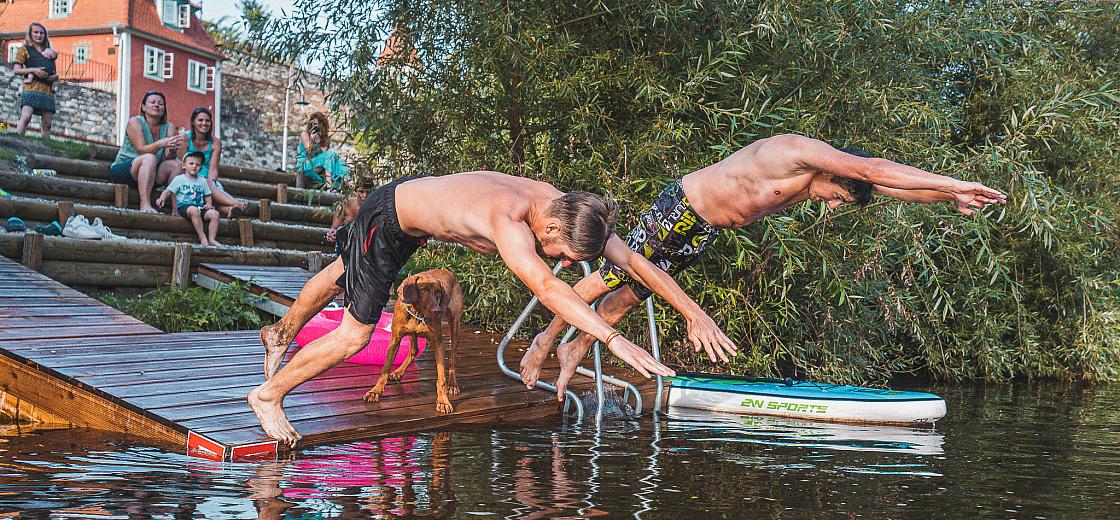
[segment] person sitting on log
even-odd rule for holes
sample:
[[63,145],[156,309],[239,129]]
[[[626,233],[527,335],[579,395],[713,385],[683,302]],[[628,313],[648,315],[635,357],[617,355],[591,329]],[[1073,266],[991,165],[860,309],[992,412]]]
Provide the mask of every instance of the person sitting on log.
[[321,112],[313,112],[300,135],[300,143],[297,152],[297,170],[308,179],[330,191],[339,191],[350,171],[336,151],[330,150],[329,122],[325,114]]
[[213,123],[213,117],[211,111],[205,107],[198,107],[192,113],[190,119],[190,130],[186,136],[186,145],[183,152],[184,162],[186,155],[196,152],[203,154],[204,160],[198,176],[202,178],[209,184],[215,208],[224,216],[228,218],[235,218],[241,215],[247,207],[247,202],[237,200],[229,194],[218,180],[219,174],[219,165],[222,147],[221,141],[212,133]]
[[[140,211],[148,213],[158,213],[151,205],[151,192],[155,186],[167,183],[171,175],[181,170],[181,164],[177,158],[177,152],[183,141],[183,137],[172,124],[167,122],[165,97],[160,91],[148,90],[143,97],[140,108],[140,114],[129,119],[126,128],[126,136],[109,171],[109,177],[112,182],[119,184],[125,184],[138,189],[140,201]],[[158,138],[153,136],[152,128],[158,128]]]

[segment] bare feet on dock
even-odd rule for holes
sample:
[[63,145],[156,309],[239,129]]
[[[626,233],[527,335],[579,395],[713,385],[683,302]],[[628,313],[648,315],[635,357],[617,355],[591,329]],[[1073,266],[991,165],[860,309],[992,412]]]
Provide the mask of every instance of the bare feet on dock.
[[582,360],[587,353],[587,349],[581,349],[574,344],[575,342],[561,343],[557,348],[557,356],[560,366],[560,372],[556,383],[557,393],[557,400],[561,402],[564,400],[564,395],[567,385],[576,372]]
[[268,436],[293,449],[301,436],[289,422],[279,400],[267,399],[268,395],[263,395],[262,389],[264,384],[249,393],[247,400],[250,406],[257,416],[262,428]]
[[277,372],[285,354],[290,346],[293,339],[278,322],[274,324],[263,327],[260,331],[260,339],[262,344],[265,348],[265,353],[264,370],[266,381],[270,379]]
[[528,388],[534,388],[539,377],[540,371],[544,361],[548,359],[551,349],[551,345],[542,345],[541,341],[542,332],[534,337],[529,348],[523,356],[519,364],[521,380]]

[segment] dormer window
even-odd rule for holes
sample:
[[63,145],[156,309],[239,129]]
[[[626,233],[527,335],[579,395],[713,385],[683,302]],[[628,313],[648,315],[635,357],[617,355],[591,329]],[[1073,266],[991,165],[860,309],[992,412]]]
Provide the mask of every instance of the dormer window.
[[67,17],[71,14],[74,0],[50,0],[48,18],[62,18]]
[[161,21],[166,25],[175,28],[181,29],[190,27],[192,11],[193,7],[189,2],[181,0],[156,0],[157,9],[158,9]]

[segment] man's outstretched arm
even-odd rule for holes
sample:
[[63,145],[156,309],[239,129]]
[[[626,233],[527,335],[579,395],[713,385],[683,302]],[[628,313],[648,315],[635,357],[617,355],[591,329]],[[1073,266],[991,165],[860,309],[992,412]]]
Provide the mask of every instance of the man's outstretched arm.
[[926,204],[940,202],[953,202],[957,210],[965,215],[972,215],[976,209],[981,209],[992,204],[1002,204],[1003,200],[990,198],[980,195],[967,193],[957,194],[945,193],[932,190],[904,190],[875,185],[874,192],[905,202]]
[[688,337],[692,342],[696,351],[704,350],[713,362],[718,359],[727,362],[737,353],[737,348],[702,308],[683,291],[672,277],[643,256],[634,252],[616,235],[611,235],[604,251],[605,257],[628,274],[636,281],[664,299],[686,318]]
[[568,323],[598,339],[618,357],[648,378],[652,375],[673,376],[675,372],[657,361],[646,351],[619,334],[578,296],[572,288],[555,276],[540,257],[536,255],[535,241],[529,228],[521,222],[498,222],[494,226],[494,242],[502,259],[510,269],[539,299],[542,304]]
[[914,167],[880,158],[863,158],[840,151],[821,141],[802,136],[789,135],[782,137],[776,144],[783,147],[787,158],[801,168],[828,172],[838,176],[861,180],[877,185],[904,190],[930,190],[953,195],[955,200],[983,199],[992,201],[984,204],[1003,204],[1007,195],[979,183],[963,181],[950,177],[936,174]]

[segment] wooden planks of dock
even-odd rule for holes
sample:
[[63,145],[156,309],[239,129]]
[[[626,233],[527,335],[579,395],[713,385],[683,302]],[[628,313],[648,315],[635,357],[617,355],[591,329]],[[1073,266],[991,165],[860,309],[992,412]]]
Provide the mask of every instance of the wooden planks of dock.
[[[0,383],[7,400],[62,418],[72,425],[123,432],[188,446],[192,454],[221,461],[247,456],[275,456],[276,444],[265,437],[244,397],[263,380],[263,353],[256,331],[211,332],[166,334],[9,260],[0,258]],[[554,416],[560,411],[552,393],[530,389],[500,372],[494,358],[499,335],[465,328],[457,367],[462,393],[452,399],[456,411],[444,416],[436,415],[432,349],[425,350],[399,383],[389,385],[379,403],[365,403],[361,397],[374,383],[380,366],[343,363],[296,389],[285,401],[286,412],[295,427],[305,436],[300,447],[441,428],[463,423],[499,423]],[[276,280],[285,280],[270,298],[294,288],[298,277],[310,278],[311,272],[296,273],[289,268],[277,268]],[[515,367],[525,343],[509,348],[507,363]],[[584,391],[591,385],[584,379],[573,389]],[[545,370],[545,377],[555,377],[555,369]],[[268,270],[245,267],[260,275]],[[653,385],[640,386],[648,394]]]

